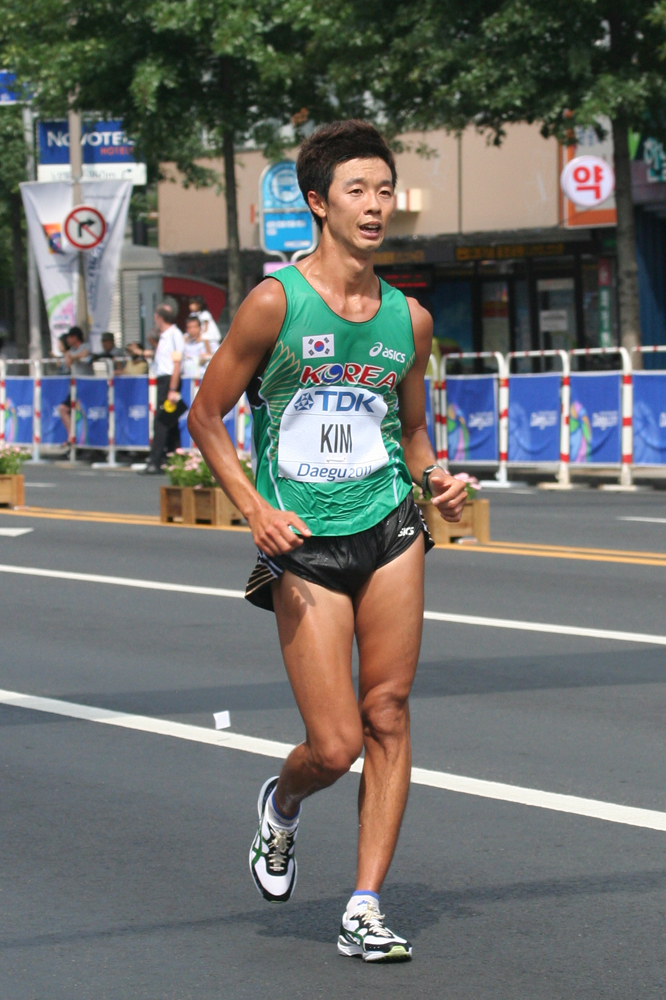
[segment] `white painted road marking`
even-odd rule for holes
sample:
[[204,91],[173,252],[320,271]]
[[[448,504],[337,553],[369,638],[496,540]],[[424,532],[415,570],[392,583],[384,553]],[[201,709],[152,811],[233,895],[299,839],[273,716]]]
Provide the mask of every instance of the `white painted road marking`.
[[[666,832],[666,813],[658,811],[517,786],[415,767],[410,778],[414,784],[516,804],[539,808],[627,825]],[[171,737],[280,759],[284,759],[294,747],[290,744],[176,722],[171,720],[128,714],[111,710],[0,689],[0,704],[128,729]],[[356,760],[351,770],[360,774],[363,764],[362,760]]]
[[[429,611],[425,610],[423,619],[449,623],[574,636],[596,639],[666,646],[666,636],[658,635],[553,624]],[[238,599],[244,598],[244,591],[236,590],[109,576],[0,564],[0,573],[4,573],[65,580],[76,582],[96,583],[178,593]]]
[[666,518],[633,516],[622,516],[617,518],[618,520],[625,521],[636,522],[653,523],[666,524]]
[[29,528],[12,528],[0,527],[0,537],[18,537],[31,532],[35,529]]
[[57,484],[49,482],[31,482],[26,480],[24,485],[27,487],[48,488],[55,488]]

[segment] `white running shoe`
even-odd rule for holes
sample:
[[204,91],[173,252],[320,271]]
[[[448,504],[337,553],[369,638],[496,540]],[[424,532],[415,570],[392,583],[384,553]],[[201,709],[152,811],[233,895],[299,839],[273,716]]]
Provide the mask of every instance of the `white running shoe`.
[[343,915],[337,947],[341,954],[353,957],[361,957],[365,962],[378,961],[409,961],[412,957],[412,946],[407,940],[400,937],[384,926],[384,915],[379,913],[378,907],[374,899],[365,901],[351,915],[346,910]]
[[270,902],[281,903],[287,902],[293,893],[297,879],[297,863],[294,856],[298,820],[291,831],[269,823],[266,813],[268,801],[278,782],[278,776],[267,780],[262,787],[258,800],[259,827],[251,848],[249,856],[250,869],[256,886],[261,895]]

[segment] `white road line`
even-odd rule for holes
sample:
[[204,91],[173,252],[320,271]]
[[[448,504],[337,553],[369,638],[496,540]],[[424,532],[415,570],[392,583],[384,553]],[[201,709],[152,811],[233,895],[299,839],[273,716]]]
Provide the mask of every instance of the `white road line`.
[[666,518],[633,516],[620,516],[616,519],[623,521],[638,522],[651,523],[666,524]]
[[[428,611],[424,611],[424,619],[449,623],[583,637],[588,638],[666,646],[666,636],[544,623]],[[0,573],[4,573],[89,583],[96,583],[178,593],[237,599],[244,598],[244,591],[137,579],[62,571],[0,564]]]
[[[658,811],[517,786],[415,767],[412,771],[412,783],[453,792],[592,818],[627,825],[666,832],[666,813]],[[273,758],[285,759],[293,745],[230,732],[214,730],[164,719],[128,714],[111,710],[0,689],[0,704],[165,736],[251,753]],[[351,770],[359,774],[362,769],[362,760],[357,760]]]
[[244,591],[195,586],[183,584],[175,584],[159,581],[151,581],[138,579],[35,568],[0,564],[0,572],[46,578],[69,580],[77,582],[86,582],[153,590],[209,596],[233,598],[244,598]]
[[480,626],[585,637],[628,642],[661,645],[666,645],[666,636],[591,628],[504,619],[425,611],[423,619]]
[[12,528],[0,527],[0,537],[18,537],[31,532],[35,529],[29,528]]

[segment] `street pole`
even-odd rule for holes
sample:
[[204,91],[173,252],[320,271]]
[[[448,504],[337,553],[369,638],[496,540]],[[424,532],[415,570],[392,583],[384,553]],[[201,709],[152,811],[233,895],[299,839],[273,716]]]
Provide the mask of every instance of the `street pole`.
[[[42,346],[39,284],[36,259],[29,232],[27,238],[27,266],[28,300],[29,350],[29,358],[39,360],[42,356]],[[29,105],[24,104],[22,112],[24,134],[26,145],[26,171],[28,180],[33,182],[36,178],[34,148],[34,115]]]
[[[73,183],[73,207],[82,203],[81,182],[82,173],[81,118],[80,112],[70,110],[68,115],[69,123],[69,153],[72,179]],[[77,325],[87,334],[89,329],[83,252],[79,250],[79,274],[76,316]]]

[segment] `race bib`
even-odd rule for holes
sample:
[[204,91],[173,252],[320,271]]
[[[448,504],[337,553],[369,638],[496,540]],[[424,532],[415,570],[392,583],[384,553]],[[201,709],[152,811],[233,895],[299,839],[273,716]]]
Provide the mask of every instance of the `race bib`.
[[358,480],[367,477],[388,463],[388,457],[381,433],[381,423],[387,412],[387,406],[382,395],[355,386],[317,389],[313,387],[298,391],[285,409],[280,424],[278,455],[278,470],[280,475],[293,480],[312,482]]

